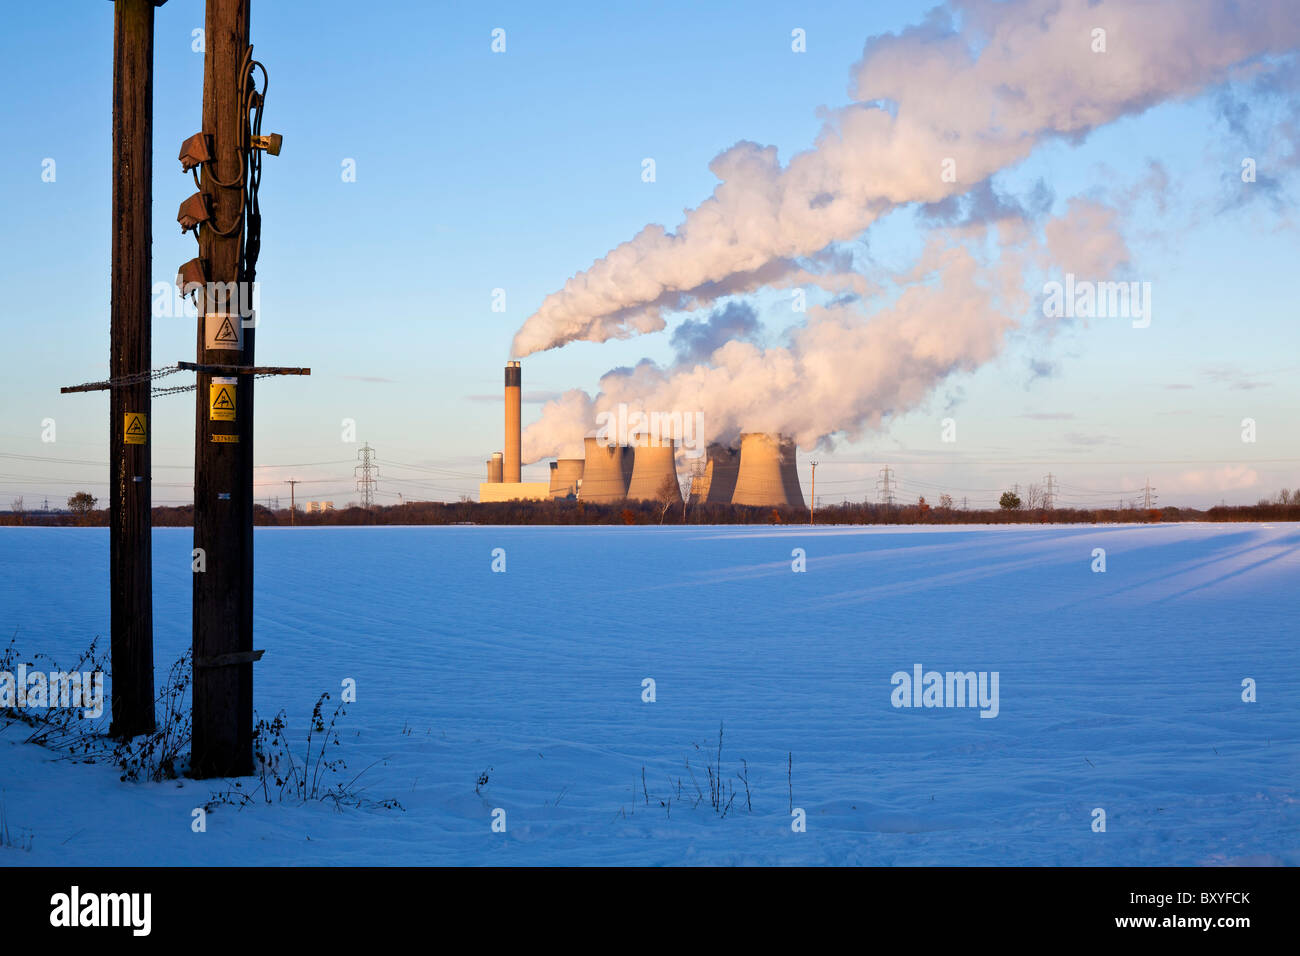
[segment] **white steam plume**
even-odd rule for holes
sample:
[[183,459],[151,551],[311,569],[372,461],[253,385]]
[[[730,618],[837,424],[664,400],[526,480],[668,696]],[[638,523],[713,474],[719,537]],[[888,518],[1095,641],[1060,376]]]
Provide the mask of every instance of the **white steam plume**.
[[549,456],[580,457],[583,436],[594,432],[597,414],[625,403],[633,410],[701,417],[701,441],[734,441],[742,431],[778,432],[793,437],[805,450],[832,433],[843,432],[851,439],[880,424],[883,417],[913,408],[947,375],[980,366],[998,354],[1009,331],[1017,325],[1032,301],[1022,285],[1025,272],[1043,255],[1043,243],[1018,217],[1007,217],[996,224],[1000,247],[993,263],[980,252],[986,225],[944,230],[931,239],[914,269],[896,279],[900,290],[892,303],[866,318],[859,303],[810,308],[806,325],[790,331],[788,346],[766,348],[737,338],[724,343],[699,362],[689,350],[666,369],[646,359],[631,369],[616,369],[603,376],[595,399],[576,388],[544,406],[540,418],[523,431],[523,458],[530,462]]
[[[665,312],[708,306],[719,298],[768,286],[803,284],[831,244],[856,237],[882,215],[903,203],[933,203],[964,192],[1026,156],[1049,137],[1081,138],[1096,127],[1170,99],[1188,96],[1227,77],[1234,67],[1270,68],[1260,58],[1293,50],[1300,44],[1300,20],[1292,0],[1257,0],[1246,5],[1213,0],[1125,0],[1121,3],[1080,0],[970,0],[935,9],[920,26],[871,40],[852,72],[852,104],[832,112],[812,147],[781,166],[775,148],[742,141],[715,158],[710,168],[721,181],[710,198],[689,213],[673,234],[653,223],[569,280],[526,321],[513,340],[512,353],[520,357],[580,340],[599,341],[661,330]],[[952,160],[956,182],[947,182],[939,175],[945,160]],[[1105,30],[1105,52],[1097,52],[1096,30]]]

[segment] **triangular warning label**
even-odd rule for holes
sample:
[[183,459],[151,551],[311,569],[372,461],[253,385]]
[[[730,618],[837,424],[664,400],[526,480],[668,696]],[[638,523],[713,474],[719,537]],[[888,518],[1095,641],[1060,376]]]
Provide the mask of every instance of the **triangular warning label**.
[[214,342],[223,342],[238,343],[239,339],[238,333],[231,323],[229,316],[225,316],[213,338]]
[[142,445],[147,444],[147,426],[146,415],[142,413],[125,412],[123,439],[127,445]]
[[234,378],[215,378],[209,382],[209,393],[210,421],[234,421],[236,417],[236,411],[237,393],[235,387],[237,383]]

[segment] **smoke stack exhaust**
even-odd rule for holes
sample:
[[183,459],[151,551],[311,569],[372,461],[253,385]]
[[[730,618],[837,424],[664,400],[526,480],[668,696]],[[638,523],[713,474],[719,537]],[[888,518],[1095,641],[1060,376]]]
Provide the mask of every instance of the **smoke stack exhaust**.
[[521,479],[521,370],[519,361],[509,361],[505,368],[505,420],[503,480],[507,483],[519,483]]

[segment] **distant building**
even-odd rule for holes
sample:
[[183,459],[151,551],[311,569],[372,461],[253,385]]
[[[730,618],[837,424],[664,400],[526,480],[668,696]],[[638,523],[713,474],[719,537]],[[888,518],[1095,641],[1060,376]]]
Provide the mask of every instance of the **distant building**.
[[331,511],[335,510],[333,501],[308,501],[303,505],[306,513],[314,513]]
[[548,482],[526,482],[522,483],[480,483],[480,502],[497,502],[517,500],[545,500],[550,497],[549,490],[550,486]]

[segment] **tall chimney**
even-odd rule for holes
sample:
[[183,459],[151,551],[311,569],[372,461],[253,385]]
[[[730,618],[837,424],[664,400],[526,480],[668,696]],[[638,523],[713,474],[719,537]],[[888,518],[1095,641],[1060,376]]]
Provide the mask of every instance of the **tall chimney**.
[[521,479],[521,370],[519,361],[509,361],[505,368],[505,412],[504,467],[503,478],[506,483],[519,483]]

